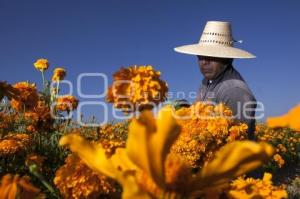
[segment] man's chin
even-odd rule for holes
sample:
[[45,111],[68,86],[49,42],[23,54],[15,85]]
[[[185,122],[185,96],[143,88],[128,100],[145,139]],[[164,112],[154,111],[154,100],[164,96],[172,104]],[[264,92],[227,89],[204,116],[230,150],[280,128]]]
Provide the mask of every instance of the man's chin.
[[213,79],[213,75],[204,75],[205,78],[209,80]]

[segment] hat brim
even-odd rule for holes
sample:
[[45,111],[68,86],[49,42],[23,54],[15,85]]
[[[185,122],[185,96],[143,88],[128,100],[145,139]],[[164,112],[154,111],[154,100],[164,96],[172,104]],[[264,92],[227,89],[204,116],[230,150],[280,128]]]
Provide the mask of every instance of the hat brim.
[[256,56],[244,50],[233,47],[226,46],[214,45],[208,44],[210,45],[198,44],[193,44],[189,45],[186,45],[174,48],[176,52],[188,54],[193,55],[198,55],[214,57],[227,58],[255,58]]

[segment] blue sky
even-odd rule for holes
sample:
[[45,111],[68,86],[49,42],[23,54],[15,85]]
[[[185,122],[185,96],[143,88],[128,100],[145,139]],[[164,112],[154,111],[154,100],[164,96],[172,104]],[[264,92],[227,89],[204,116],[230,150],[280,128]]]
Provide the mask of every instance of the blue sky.
[[[0,79],[13,83],[27,80],[41,84],[41,76],[32,64],[37,58],[43,57],[48,59],[51,65],[45,76],[50,79],[54,67],[65,67],[68,73],[66,79],[71,81],[74,85],[74,95],[79,96],[76,89],[77,77],[82,73],[104,73],[109,77],[108,82],[112,81],[112,75],[120,66],[141,65],[153,65],[155,69],[161,71],[163,79],[168,82],[170,91],[175,92],[181,91],[186,94],[197,91],[202,78],[196,61],[196,57],[177,53],[172,49],[177,46],[194,43],[198,41],[206,21],[213,20],[228,21],[232,23],[233,35],[235,39],[245,41],[235,46],[244,49],[256,55],[257,59],[235,60],[234,64],[246,80],[258,100],[265,104],[265,117],[282,114],[300,102],[300,94],[299,90],[300,80],[299,76],[300,30],[300,1],[294,0],[271,0],[267,1],[257,0],[247,1],[231,0],[225,1],[209,0],[179,1],[163,0],[142,1],[134,0],[97,0],[80,1],[76,0],[51,0],[46,1],[40,0],[0,0],[0,64],[1,68]],[[98,78],[88,78],[83,80],[82,89],[86,94],[100,94],[103,90],[103,80]],[[91,114],[101,118],[103,113],[103,107],[90,106],[85,109],[86,116]],[[80,99],[82,101],[94,101],[105,102],[104,98]]]

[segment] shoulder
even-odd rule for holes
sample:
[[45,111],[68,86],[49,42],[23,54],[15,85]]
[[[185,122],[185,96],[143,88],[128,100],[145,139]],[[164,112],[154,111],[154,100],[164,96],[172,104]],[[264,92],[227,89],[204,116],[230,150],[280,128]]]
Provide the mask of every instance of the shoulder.
[[247,91],[251,91],[250,90],[247,85],[243,80],[239,79],[228,79],[226,80],[221,82],[221,85],[220,83],[219,89],[224,91],[224,90],[229,91],[233,90],[240,89]]

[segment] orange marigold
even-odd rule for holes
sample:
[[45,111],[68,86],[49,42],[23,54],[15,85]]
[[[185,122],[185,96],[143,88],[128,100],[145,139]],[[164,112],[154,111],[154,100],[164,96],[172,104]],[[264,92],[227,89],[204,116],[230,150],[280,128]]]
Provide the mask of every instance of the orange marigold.
[[19,134],[13,133],[15,134],[10,134],[6,136],[2,139],[0,139],[0,156],[7,156],[21,152],[23,152],[27,150],[30,146],[32,143],[32,139],[30,135],[26,134]]
[[56,110],[61,111],[71,111],[76,109],[78,105],[78,100],[73,96],[61,96],[56,99]]
[[0,198],[4,199],[25,198],[45,198],[45,195],[41,193],[40,189],[37,188],[30,183],[30,178],[27,176],[20,177],[19,175],[15,175],[7,174],[2,177],[0,185]]
[[160,79],[160,72],[153,69],[151,65],[145,66],[135,66],[137,65],[126,68],[122,67],[119,71],[115,72],[113,76],[113,85],[109,87],[108,92],[106,99],[108,102],[113,103],[116,108],[120,109],[125,112],[132,112],[138,110],[142,110],[146,108],[151,108],[161,102],[165,101],[168,88],[167,83]]
[[54,183],[59,190],[62,196],[65,198],[79,199],[80,198],[99,198],[100,195],[107,195],[116,192],[115,185],[116,185],[114,181],[110,179],[105,176],[94,171],[84,164],[84,163],[77,155],[71,154],[65,159],[65,164],[58,169],[55,174]]
[[45,101],[39,100],[36,107],[33,108],[33,110],[27,112],[26,111],[24,115],[25,117],[30,123],[28,126],[28,131],[33,131],[31,132],[38,131],[47,131],[51,130],[53,126],[54,120],[51,115],[50,109],[51,108],[46,105]]
[[26,111],[31,110],[37,105],[38,97],[37,89],[35,84],[30,84],[27,82],[20,82],[13,85],[13,86],[17,91],[19,94],[19,96],[15,97],[12,98],[11,103],[12,108],[13,108],[17,111],[23,111],[25,107],[25,109]]
[[181,133],[171,148],[171,152],[180,156],[193,167],[201,167],[214,157],[214,152],[227,143],[232,141],[245,139],[247,136],[247,124],[235,124],[232,118],[232,111],[223,104],[214,105],[201,102],[197,102],[188,108],[184,107],[176,111],[175,114],[177,121],[181,127]]
[[52,80],[53,81],[60,81],[64,79],[66,75],[66,70],[63,68],[56,68],[53,73]]
[[280,169],[285,163],[284,159],[278,154],[275,154],[273,157],[274,160],[277,164]]

